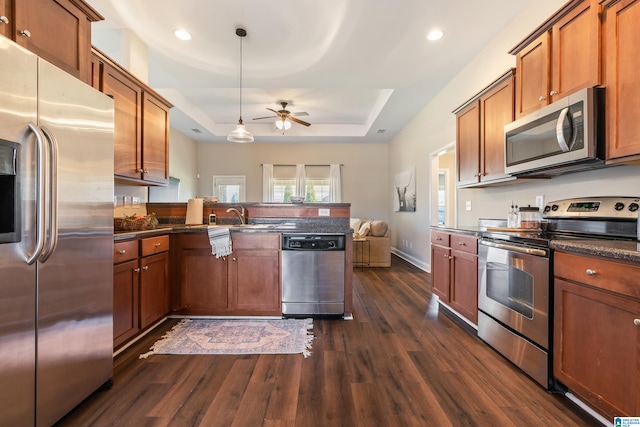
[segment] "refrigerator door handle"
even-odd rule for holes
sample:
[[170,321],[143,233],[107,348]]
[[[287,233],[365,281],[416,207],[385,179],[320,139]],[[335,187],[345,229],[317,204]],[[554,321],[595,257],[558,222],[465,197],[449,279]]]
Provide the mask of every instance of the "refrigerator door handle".
[[46,138],[49,144],[49,156],[48,175],[49,183],[48,187],[49,193],[47,198],[48,202],[47,210],[48,224],[47,223],[48,235],[46,241],[46,246],[37,260],[41,262],[46,262],[55,250],[58,242],[58,186],[57,178],[58,160],[58,144],[54,135],[46,127],[41,127],[42,132]]
[[46,184],[47,179],[45,171],[45,158],[46,158],[44,137],[38,127],[34,123],[29,123],[23,133],[23,140],[27,139],[29,133],[34,133],[36,140],[36,190],[35,194],[36,214],[36,245],[32,254],[28,256],[26,263],[30,265],[34,263],[40,255],[44,248],[45,234],[45,206]]

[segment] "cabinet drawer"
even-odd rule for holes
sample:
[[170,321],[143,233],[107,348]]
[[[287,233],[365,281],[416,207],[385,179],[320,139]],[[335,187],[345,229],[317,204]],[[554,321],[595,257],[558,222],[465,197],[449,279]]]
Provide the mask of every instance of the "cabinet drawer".
[[237,249],[272,249],[279,250],[281,246],[281,233],[252,233],[234,232],[232,235],[232,246],[234,251]]
[[554,276],[563,278],[638,299],[640,299],[640,266],[602,259],[582,256],[559,252],[555,252],[554,259]]
[[169,236],[165,235],[165,236],[152,237],[143,239],[142,238],[141,243],[142,257],[147,256],[167,251],[169,250]]
[[462,235],[456,234],[452,234],[450,238],[450,245],[452,250],[455,250],[465,252],[472,254],[477,254],[477,238],[473,236]]
[[432,230],[431,233],[431,243],[434,244],[448,247],[450,244],[450,234],[446,232],[440,231],[436,231]]
[[138,258],[138,240],[130,240],[128,241],[118,242],[114,243],[114,264],[119,264],[117,263],[133,260]]

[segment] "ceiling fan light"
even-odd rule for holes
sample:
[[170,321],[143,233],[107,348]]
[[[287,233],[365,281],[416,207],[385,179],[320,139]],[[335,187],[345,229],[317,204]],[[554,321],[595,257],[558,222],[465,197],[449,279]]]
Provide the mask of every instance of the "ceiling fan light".
[[240,118],[236,127],[236,129],[229,133],[227,139],[229,142],[240,143],[250,143],[254,142],[254,138],[252,134],[246,130],[244,125],[242,119]]
[[284,128],[284,130],[288,130],[291,126],[291,122],[289,120],[285,119],[283,120],[277,120],[275,123],[277,128],[281,130]]

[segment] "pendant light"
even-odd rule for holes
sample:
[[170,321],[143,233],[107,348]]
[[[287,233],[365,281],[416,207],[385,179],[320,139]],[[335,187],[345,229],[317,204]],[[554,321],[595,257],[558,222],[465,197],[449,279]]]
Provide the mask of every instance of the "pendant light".
[[242,40],[247,34],[246,30],[242,28],[237,28],[235,32],[238,37],[240,37],[240,106],[240,111],[239,120],[235,130],[228,134],[227,140],[231,142],[242,143],[250,143],[255,141],[253,135],[246,130],[242,118]]

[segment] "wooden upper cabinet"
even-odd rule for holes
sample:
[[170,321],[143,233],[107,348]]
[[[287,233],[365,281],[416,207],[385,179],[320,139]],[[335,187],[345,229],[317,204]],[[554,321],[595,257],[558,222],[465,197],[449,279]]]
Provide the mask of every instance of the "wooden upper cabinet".
[[169,176],[168,160],[169,156],[169,107],[161,100],[145,90],[143,94],[142,131],[143,150],[142,154],[143,174],[144,181],[151,181],[160,184],[168,184]]
[[640,80],[637,73],[640,68],[640,32],[637,27],[640,22],[640,1],[634,0],[622,0],[617,2],[612,2],[605,4],[604,19],[605,72],[607,124],[607,161],[611,163],[626,162],[640,162],[640,100]]
[[456,113],[456,157],[458,165],[458,185],[464,185],[473,184],[479,182],[480,170],[480,130],[479,126],[480,120],[480,104],[479,100],[475,100]]
[[548,104],[548,94],[550,90],[550,77],[549,72],[550,50],[550,32],[545,32],[522,50],[517,53],[516,58],[517,77],[516,84],[516,116],[521,117],[542,107]]
[[8,38],[12,38],[13,32],[13,0],[0,0],[0,35],[4,36]]
[[[11,26],[11,38],[24,47],[67,72],[91,85],[91,23],[104,19],[97,12],[82,0],[15,0],[10,4],[13,8],[14,20]],[[9,4],[9,0],[3,0],[4,4]],[[10,16],[5,15],[10,20]]]
[[599,0],[572,0],[513,49],[510,53],[516,55],[516,118],[521,117],[561,98],[584,88],[596,86],[601,83],[601,33]]
[[458,166],[458,187],[482,186],[497,182],[514,179],[504,173],[504,126],[514,120],[514,70],[510,70],[499,78],[456,110],[456,158]]
[[514,75],[512,71],[508,73],[484,94],[480,97],[481,111],[481,136],[480,140],[481,146],[481,159],[480,182],[488,182],[505,178],[504,143],[504,126],[514,120]]
[[115,109],[114,126],[114,173],[117,178],[144,185],[167,185],[169,178],[169,145],[170,111],[172,105],[105,55],[94,48],[92,62],[94,81],[93,85],[106,94],[113,97]]
[[102,92],[114,98],[114,172],[115,176],[137,179],[142,179],[142,141],[141,137],[142,89],[138,84],[110,64],[106,63],[103,65]]

